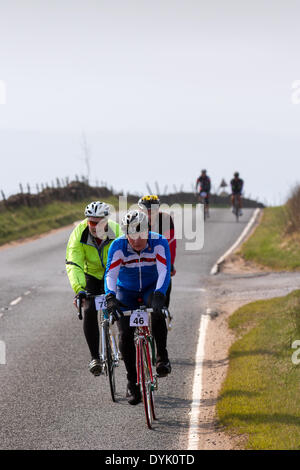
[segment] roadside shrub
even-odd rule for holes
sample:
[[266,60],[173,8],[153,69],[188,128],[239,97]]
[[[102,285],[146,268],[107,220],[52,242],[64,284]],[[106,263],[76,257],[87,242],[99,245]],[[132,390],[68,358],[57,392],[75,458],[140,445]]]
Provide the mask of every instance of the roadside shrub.
[[288,217],[287,232],[290,233],[300,232],[300,184],[297,184],[293,189],[289,198],[286,204],[287,214]]

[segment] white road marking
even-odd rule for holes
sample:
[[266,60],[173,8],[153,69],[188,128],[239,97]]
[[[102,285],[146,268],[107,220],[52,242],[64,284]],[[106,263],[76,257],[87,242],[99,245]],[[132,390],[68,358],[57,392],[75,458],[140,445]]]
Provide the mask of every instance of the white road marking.
[[10,303],[11,306],[13,306],[19,303],[22,299],[22,297],[18,297],[18,298],[14,300],[11,302]]
[[206,315],[201,315],[199,331],[199,338],[195,360],[196,367],[195,367],[193,383],[193,396],[190,415],[190,425],[189,430],[188,445],[187,450],[198,450],[199,434],[199,422],[200,410],[202,394],[202,377],[203,365],[205,346],[205,339],[207,328],[210,318],[209,314],[204,314]]
[[23,294],[27,296],[28,295],[32,292],[31,291],[27,291]]
[[216,275],[219,271],[219,267],[222,262],[236,249],[248,234],[255,222],[261,210],[258,207],[254,212],[254,213],[244,230],[240,236],[237,240],[231,247],[224,255],[220,257],[213,267],[211,271],[211,275]]

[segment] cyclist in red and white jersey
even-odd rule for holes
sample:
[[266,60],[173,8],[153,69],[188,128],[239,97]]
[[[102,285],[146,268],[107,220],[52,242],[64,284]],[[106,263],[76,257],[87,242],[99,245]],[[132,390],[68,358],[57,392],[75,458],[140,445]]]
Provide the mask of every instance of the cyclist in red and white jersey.
[[[149,222],[149,230],[160,234],[164,236],[168,241],[170,250],[171,258],[171,276],[174,276],[176,274],[175,263],[177,243],[176,244],[174,222],[172,216],[166,212],[160,211],[160,198],[156,195],[145,195],[138,200],[138,205],[143,211],[147,213]],[[166,306],[169,307],[172,284],[170,280],[170,284],[166,294]]]

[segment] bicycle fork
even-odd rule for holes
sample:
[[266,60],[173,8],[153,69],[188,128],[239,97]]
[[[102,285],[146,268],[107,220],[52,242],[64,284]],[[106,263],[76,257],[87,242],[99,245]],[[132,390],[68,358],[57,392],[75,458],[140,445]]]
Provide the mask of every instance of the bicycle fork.
[[144,336],[138,336],[137,339],[137,349],[136,347],[137,355],[136,359],[137,379],[137,385],[141,385],[140,379],[141,373],[141,363],[143,360],[143,347],[145,348],[148,367],[149,374],[149,378],[151,385],[152,390],[157,389],[157,383],[156,374],[154,377],[151,364],[151,360],[149,348],[149,344],[147,340],[145,340]]

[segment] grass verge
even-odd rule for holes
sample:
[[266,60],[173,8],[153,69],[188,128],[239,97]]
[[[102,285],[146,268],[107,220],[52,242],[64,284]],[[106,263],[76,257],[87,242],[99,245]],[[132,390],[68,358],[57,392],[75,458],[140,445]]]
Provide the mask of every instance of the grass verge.
[[264,209],[262,220],[252,236],[244,243],[239,252],[246,260],[251,261],[270,268],[274,270],[286,270],[291,271],[300,269],[300,232],[288,235],[286,231],[288,218],[287,211],[285,206],[280,206]]
[[251,303],[237,310],[229,319],[229,326],[236,332],[237,340],[229,350],[229,367],[227,376],[222,387],[217,405],[217,411],[220,422],[232,433],[247,436],[247,449],[261,450],[266,449],[293,450],[300,449],[300,413],[299,400],[300,366],[292,363],[292,354],[300,360],[300,348],[294,350],[291,345],[296,340],[300,340],[300,289],[285,297]]
[[[20,240],[45,233],[52,229],[54,229],[69,225],[76,220],[80,220],[84,218],[83,212],[85,207],[92,199],[76,202],[68,202],[56,201],[41,207],[25,207],[23,206],[13,210],[7,210],[0,213],[0,245],[16,240]],[[118,198],[112,198],[105,201],[117,207]]]

